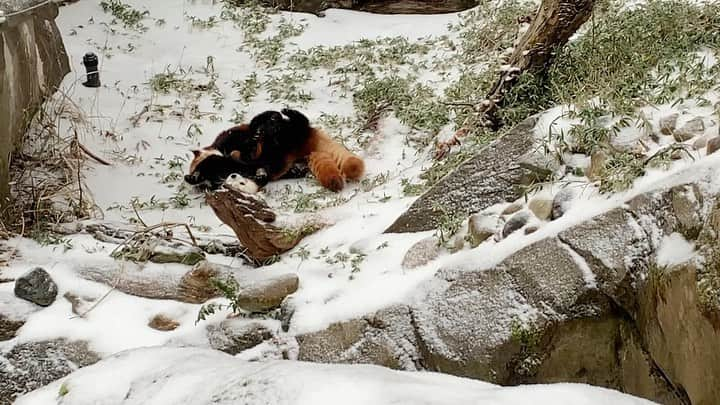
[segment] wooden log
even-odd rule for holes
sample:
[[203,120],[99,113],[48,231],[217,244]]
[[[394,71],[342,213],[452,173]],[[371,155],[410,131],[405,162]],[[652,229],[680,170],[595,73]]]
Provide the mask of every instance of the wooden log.
[[233,271],[218,266],[211,267],[202,262],[191,270],[185,273],[179,272],[177,267],[164,267],[157,266],[150,269],[134,263],[118,261],[109,265],[99,265],[80,267],[76,273],[83,278],[108,285],[121,292],[136,296],[153,299],[167,299],[190,303],[203,303],[209,299],[219,297],[220,293],[210,284],[210,278],[214,277],[222,279],[233,277]]
[[274,271],[259,271],[246,267],[238,268],[202,261],[185,273],[179,272],[177,267],[153,266],[141,266],[131,262],[115,262],[108,265],[90,265],[78,268],[76,273],[82,278],[106,284],[123,293],[151,299],[169,299],[187,303],[200,304],[210,299],[222,296],[222,292],[216,288],[213,279],[236,284],[238,301],[243,309],[252,312],[261,312],[277,307],[287,295],[294,293],[298,289],[299,281],[297,274]]
[[207,194],[206,200],[221,221],[231,227],[241,243],[248,250],[244,253],[252,259],[258,262],[264,262],[295,247],[300,240],[304,236],[297,232],[288,231],[270,224],[275,221],[276,216],[263,200],[255,195],[233,190],[222,190]]
[[263,0],[266,5],[283,10],[311,13],[321,15],[323,11],[330,8],[347,9],[382,14],[435,14],[457,12],[469,9],[477,5],[477,0],[337,0],[333,1],[321,0]]

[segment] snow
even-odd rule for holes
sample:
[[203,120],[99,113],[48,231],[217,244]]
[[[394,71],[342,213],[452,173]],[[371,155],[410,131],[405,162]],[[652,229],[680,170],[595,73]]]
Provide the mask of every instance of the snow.
[[642,405],[653,403],[606,389],[577,384],[534,385],[515,387],[502,387],[474,380],[427,372],[402,372],[371,365],[331,365],[288,361],[246,362],[216,351],[190,348],[150,348],[124,352],[91,366],[79,370],[66,377],[17,400],[15,405],[38,405],[133,404],[174,405],[180,403],[198,404],[295,405],[327,405],[341,403],[349,405],[371,404],[380,405],[416,405],[471,404],[518,405],[527,403],[561,405]]
[[[247,50],[236,50],[243,42],[242,32],[227,21],[209,29],[193,28],[184,15],[206,17],[219,14],[220,5],[179,0],[126,1],[147,13],[145,33],[132,32],[111,23],[96,2],[82,1],[61,8],[58,21],[73,68],[61,86],[59,96],[72,102],[77,116],[58,120],[60,132],[77,130],[82,144],[114,164],[105,167],[90,160],[82,175],[95,202],[104,214],[103,221],[134,229],[130,200],[167,202],[184,191],[181,178],[163,180],[168,173],[184,174],[192,149],[210,144],[217,133],[229,127],[234,108],[245,113],[246,119],[261,111],[283,107],[263,90],[249,102],[238,100],[231,83],[256,73],[261,81],[284,74],[285,63],[267,67],[254,61]],[[407,249],[434,233],[382,234],[385,229],[416,200],[401,192],[404,178],[415,184],[431,162],[432,146],[419,151],[408,145],[408,139],[417,134],[392,115],[381,120],[365,148],[350,138],[347,146],[366,160],[367,180],[382,179],[373,188],[353,183],[337,195],[319,194],[313,201],[338,201],[314,212],[294,212],[292,205],[297,197],[321,191],[313,179],[285,180],[272,183],[261,194],[286,223],[320,222],[328,225],[261,272],[298,273],[301,287],[292,297],[295,308],[289,336],[323,329],[332,323],[362,316],[395,304],[417,302],[439,269],[474,270],[490,268],[520,249],[621,205],[631,198],[647,191],[695,181],[709,192],[720,193],[720,153],[708,157],[703,150],[692,152],[694,158],[674,162],[668,169],[651,169],[627,191],[605,197],[584,178],[568,176],[563,183],[545,185],[535,196],[549,199],[566,186],[576,191],[565,216],[550,222],[531,220],[540,228],[529,236],[519,231],[500,241],[491,238],[474,249],[465,248],[407,272],[400,265]],[[290,362],[246,363],[218,353],[196,349],[155,348],[124,352],[25,398],[20,404],[56,403],[60,385],[65,381],[71,390],[62,400],[64,404],[120,403],[130,391],[134,395],[124,403],[207,403],[213,393],[228,392],[227,403],[238,403],[228,398],[243,398],[247,404],[268,402],[266,395],[278,395],[278,403],[304,404],[345,403],[464,403],[641,404],[648,403],[605,390],[570,384],[508,388],[429,373],[409,375],[368,366],[347,367]],[[24,237],[9,240],[20,256],[2,271],[2,277],[14,278],[38,265],[48,270],[60,289],[57,301],[41,309],[4,299],[12,284],[0,283],[0,305],[12,302],[11,314],[29,318],[16,337],[0,346],[61,337],[87,341],[103,358],[125,350],[154,346],[207,345],[206,326],[218,323],[227,315],[221,312],[195,324],[200,305],[135,297],[78,276],[82,268],[104,269],[122,265],[108,256],[117,245],[98,241],[87,233],[67,236],[67,246],[42,246]],[[288,39],[287,51],[348,44],[361,38],[373,39],[398,35],[411,39],[448,34],[447,25],[458,21],[458,14],[381,16],[342,10],[328,10],[325,17],[283,12],[271,16],[270,34],[282,18],[308,26],[301,35]],[[196,117],[187,111],[190,98],[154,93],[146,83],[157,73],[192,69],[191,78],[208,79],[197,71],[206,66],[208,56],[212,56],[219,89],[225,99],[223,108],[215,109],[208,94],[198,98],[199,111],[217,113]],[[148,225],[166,221],[189,223],[198,237],[233,239],[232,231],[218,220],[199,193],[188,193],[188,207],[140,209],[139,214]],[[327,78],[318,74],[303,87],[315,97],[305,106],[296,106],[316,123],[325,115],[353,116],[352,97],[343,97],[327,85]],[[558,106],[541,114],[534,135],[559,149],[567,133],[579,120],[567,117],[573,106]],[[689,100],[641,109],[655,129],[663,117],[675,112],[682,113],[678,126],[699,115],[711,123],[714,109]],[[679,263],[693,255],[693,246],[677,234],[662,238],[658,265]],[[92,50],[100,55],[101,89],[84,88],[83,54]],[[144,271],[170,277],[186,273],[188,266],[148,263],[138,267],[127,264],[125,271]],[[181,325],[173,331],[157,331],[146,326],[156,314],[166,314]],[[588,288],[596,287],[595,276],[583,258],[568,249],[582,271]],[[518,301],[509,314],[528,322],[536,317],[530,306]],[[269,358],[275,348],[263,344],[239,356],[245,359]],[[429,69],[418,74],[430,87],[440,90],[448,83]],[[618,142],[628,144],[641,137],[639,128],[624,129]],[[168,113],[144,113],[136,126],[132,120],[149,105],[167,105]],[[84,317],[74,314],[66,292],[82,298]],[[565,157],[568,165],[587,168],[590,158],[578,154]],[[212,254],[208,260],[241,268],[246,266],[232,258]],[[245,378],[259,383],[245,387],[227,383]],[[485,211],[499,214],[508,204],[498,204]],[[437,136],[441,139],[455,132],[446,127]],[[650,154],[667,144],[666,140],[652,146]],[[708,124],[706,134],[715,133],[718,127]],[[170,162],[181,162],[181,169],[170,169]],[[151,385],[154,376],[165,383]],[[439,57],[431,52],[426,61]],[[164,26],[153,23],[162,17]],[[202,133],[189,135],[196,127]]]
[[583,274],[583,278],[587,287],[591,289],[597,289],[597,284],[596,277],[594,273],[591,269],[586,260],[581,256],[573,249],[565,243],[559,243],[568,253],[579,267]]
[[684,263],[693,259],[695,255],[695,249],[694,244],[686,240],[680,233],[675,232],[671,234],[663,237],[657,255],[657,266],[671,266]]

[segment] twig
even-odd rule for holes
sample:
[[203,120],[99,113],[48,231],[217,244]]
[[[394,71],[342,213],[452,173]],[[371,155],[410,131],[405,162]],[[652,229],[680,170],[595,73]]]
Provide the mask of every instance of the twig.
[[[82,217],[83,213],[83,190],[81,178],[81,164],[80,153],[77,156],[77,178],[79,194],[79,202],[78,217]],[[80,145],[76,127],[74,130],[75,143],[79,146]]]
[[440,101],[441,104],[451,106],[462,106],[470,108],[477,109],[477,105],[481,103],[463,102],[452,102]]
[[80,149],[87,154],[87,155],[95,160],[100,163],[107,166],[112,166],[112,164],[101,158],[96,155],[78,141],[77,142],[77,143]]
[[134,212],[141,225],[147,228],[147,224],[144,222],[139,213],[137,209],[136,205],[133,200],[132,207]]
[[149,112],[149,105],[145,105],[141,111],[130,118],[131,124],[132,122],[133,127],[137,127],[139,126],[139,122],[143,114]]

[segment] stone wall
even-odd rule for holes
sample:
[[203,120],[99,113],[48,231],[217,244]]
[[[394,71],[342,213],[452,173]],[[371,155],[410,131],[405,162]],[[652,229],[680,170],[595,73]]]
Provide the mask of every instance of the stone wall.
[[21,142],[29,123],[46,96],[54,93],[64,76],[70,71],[68,59],[60,33],[54,21],[58,13],[58,5],[53,2],[25,1],[12,0],[8,1],[0,0],[0,10],[5,16],[0,18],[0,72],[4,73],[0,77],[0,203],[4,204],[10,195],[8,185],[10,158],[14,150]]

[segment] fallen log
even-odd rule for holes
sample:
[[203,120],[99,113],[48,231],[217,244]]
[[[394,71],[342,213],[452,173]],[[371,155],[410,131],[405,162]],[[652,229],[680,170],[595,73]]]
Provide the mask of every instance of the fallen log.
[[212,280],[228,281],[232,279],[237,286],[238,300],[243,308],[251,312],[275,308],[288,295],[297,291],[299,280],[295,273],[261,272],[248,268],[238,268],[202,261],[185,273],[179,272],[177,267],[154,266],[148,267],[129,262],[115,262],[108,265],[90,265],[78,268],[77,273],[82,278],[109,285],[115,290],[131,295],[153,299],[166,299],[195,304],[200,304],[223,295],[216,287]]
[[477,5],[477,0],[337,0],[333,1],[321,0],[262,0],[266,5],[283,10],[301,12],[306,12],[321,15],[323,11],[331,8],[346,9],[381,14],[436,14],[457,12],[469,9]]
[[209,299],[218,297],[222,295],[210,283],[210,278],[218,278],[225,279],[233,276],[233,272],[228,269],[220,272],[218,268],[214,269],[199,265],[186,273],[178,272],[176,267],[157,266],[150,268],[126,261],[120,261],[107,265],[81,266],[77,271],[78,275],[85,279],[106,284],[118,291],[131,295],[153,299],[166,299],[189,303],[203,303]]

